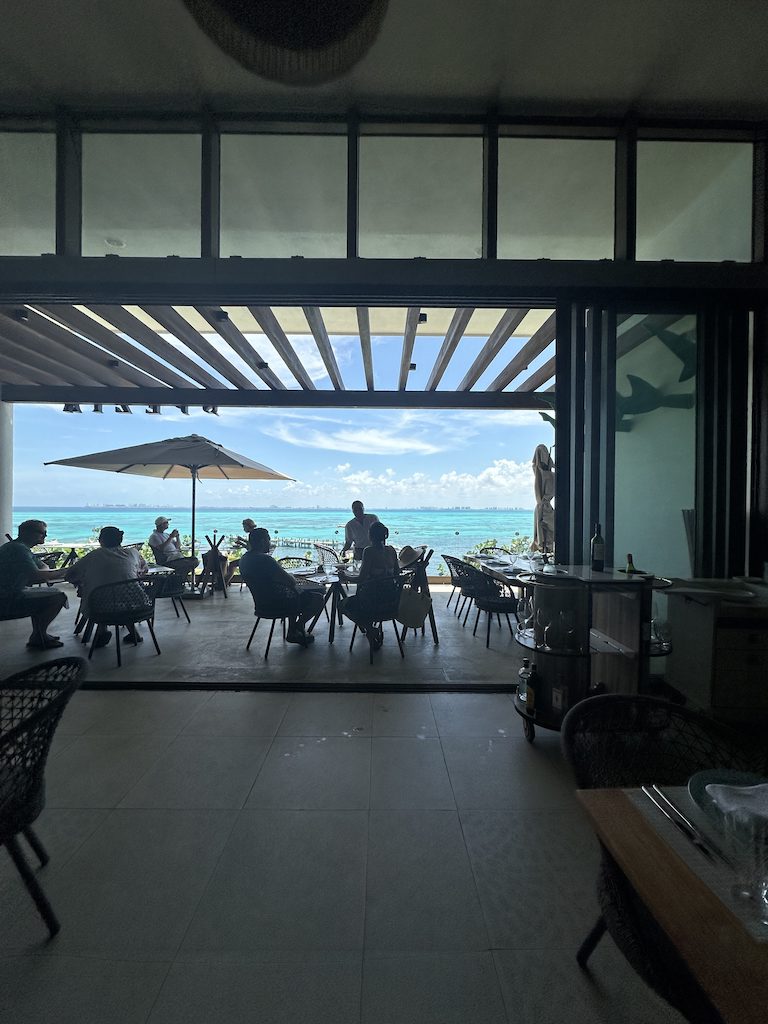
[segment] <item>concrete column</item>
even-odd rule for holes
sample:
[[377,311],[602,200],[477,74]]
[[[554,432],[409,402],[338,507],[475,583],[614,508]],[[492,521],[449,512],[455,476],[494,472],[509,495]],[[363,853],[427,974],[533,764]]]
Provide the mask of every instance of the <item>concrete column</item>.
[[13,525],[13,403],[0,401],[0,543],[6,542],[5,534],[8,533],[14,536]]

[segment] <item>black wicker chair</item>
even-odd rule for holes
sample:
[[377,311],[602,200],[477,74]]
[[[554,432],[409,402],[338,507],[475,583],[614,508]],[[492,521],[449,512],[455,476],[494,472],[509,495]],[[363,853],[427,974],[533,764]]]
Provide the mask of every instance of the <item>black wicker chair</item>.
[[[358,585],[354,596],[348,600],[354,601],[354,627],[349,649],[351,653],[359,626],[364,626],[369,644],[370,664],[373,664],[373,652],[380,647],[383,640],[383,623],[391,620],[402,659],[405,655],[397,620],[402,586],[400,578],[387,576],[370,579]],[[349,614],[343,606],[342,613]]]
[[59,931],[60,925],[43,890],[29,865],[18,841],[18,835],[23,835],[43,866],[48,863],[49,855],[31,827],[45,805],[44,770],[52,739],[66,705],[86,674],[87,663],[81,658],[63,658],[49,661],[11,676],[0,683],[0,844],[5,846],[47,926],[51,937]]
[[279,581],[272,581],[268,594],[261,594],[257,592],[248,584],[254,603],[254,612],[256,620],[246,645],[246,650],[250,650],[251,644],[261,619],[271,619],[272,623],[264,655],[265,661],[268,657],[276,621],[282,621],[284,636],[286,619],[293,618],[298,614],[299,606],[299,596],[297,591],[292,587]]
[[[154,630],[155,600],[155,582],[132,579],[103,585],[96,588],[91,592],[88,602],[88,614],[89,624],[115,627],[117,666],[121,666],[121,648],[119,626],[132,626],[146,620],[157,654],[161,653]],[[95,630],[87,658],[91,659],[99,631]],[[181,574],[177,574],[182,582]]]
[[180,606],[188,623],[191,621],[184,603],[183,598],[187,591],[184,579],[178,574],[162,574],[158,573],[153,576],[154,596],[155,601],[162,599],[170,599],[177,618],[181,618],[177,607]]
[[[601,695],[585,699],[574,705],[563,720],[561,735],[562,752],[572,768],[579,788],[632,788],[654,783],[667,786],[684,785],[699,769],[720,768],[765,772],[767,755],[764,745],[750,744],[740,734],[689,709],[651,697],[612,695]],[[589,957],[606,930],[641,978],[688,1020],[697,1024],[722,1024],[722,1020],[668,939],[606,849],[601,847],[602,858],[597,887],[601,915],[577,953],[577,963],[586,970]]]
[[494,613],[501,627],[500,615],[505,615],[511,637],[515,635],[508,615],[517,613],[517,597],[509,593],[508,588],[500,581],[467,563],[464,567],[465,582],[462,589],[462,593],[466,590],[472,593],[477,613],[473,630],[473,637],[476,633],[481,611],[487,614],[486,637],[486,647],[489,648],[491,623]]
[[465,607],[467,608],[461,625],[466,625],[468,615],[477,591],[477,583],[476,570],[466,562],[453,556],[443,555],[449,570],[454,588],[459,590],[461,603],[457,597],[455,611],[460,619]]

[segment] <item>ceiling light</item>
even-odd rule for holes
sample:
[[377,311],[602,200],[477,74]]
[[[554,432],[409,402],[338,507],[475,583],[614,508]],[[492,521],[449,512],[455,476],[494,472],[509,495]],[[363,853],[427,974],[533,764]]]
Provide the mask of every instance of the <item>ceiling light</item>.
[[428,318],[428,314],[424,312],[420,312],[418,316],[418,323],[426,323]]

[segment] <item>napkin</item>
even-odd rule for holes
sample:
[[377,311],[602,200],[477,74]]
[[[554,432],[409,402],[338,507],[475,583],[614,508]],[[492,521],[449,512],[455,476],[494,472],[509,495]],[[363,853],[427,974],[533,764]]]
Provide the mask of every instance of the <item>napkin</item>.
[[710,784],[705,786],[705,790],[715,805],[723,814],[732,815],[739,819],[762,818],[768,822],[768,782],[750,786],[734,786],[718,784]]

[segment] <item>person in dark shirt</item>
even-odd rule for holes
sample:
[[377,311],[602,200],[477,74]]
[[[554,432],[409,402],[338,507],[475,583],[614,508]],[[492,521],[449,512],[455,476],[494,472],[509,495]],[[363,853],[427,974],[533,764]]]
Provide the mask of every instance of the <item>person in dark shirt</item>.
[[26,646],[37,649],[50,649],[64,646],[60,638],[47,632],[47,627],[67,603],[66,594],[56,588],[33,588],[34,584],[45,583],[62,580],[66,570],[46,568],[40,556],[33,555],[31,548],[44,542],[47,535],[47,523],[36,520],[28,520],[20,524],[17,538],[0,547],[0,615],[20,618],[27,614],[31,618],[33,630]]
[[285,571],[269,553],[271,542],[269,532],[261,527],[248,533],[249,550],[243,554],[240,560],[240,574],[251,592],[256,606],[263,602],[266,607],[280,599],[278,588],[288,588],[292,605],[295,594],[295,613],[287,616],[290,625],[285,636],[288,642],[301,644],[307,646],[314,641],[314,637],[306,632],[306,622],[315,617],[323,608],[324,589],[316,584],[304,583]]

